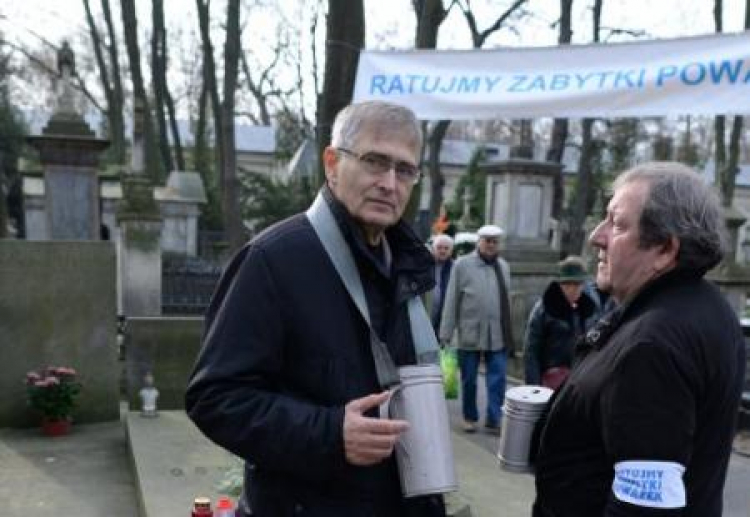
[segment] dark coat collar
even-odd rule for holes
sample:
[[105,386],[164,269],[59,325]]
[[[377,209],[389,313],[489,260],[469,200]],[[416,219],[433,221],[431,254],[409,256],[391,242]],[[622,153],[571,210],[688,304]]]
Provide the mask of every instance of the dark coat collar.
[[434,273],[434,259],[426,246],[417,236],[410,226],[401,219],[393,226],[386,229],[385,234],[392,252],[392,268],[390,272],[385,270],[382,262],[365,243],[361,230],[342,203],[336,199],[333,193],[328,186],[324,185],[321,191],[333,214],[345,239],[349,244],[358,261],[364,260],[370,266],[387,278],[393,275],[398,285],[399,298],[403,296],[407,297],[423,293],[433,288],[435,284]]
[[620,304],[613,310],[603,316],[599,320],[587,333],[584,340],[579,344],[584,348],[600,349],[605,346],[611,336],[623,322],[647,305],[655,295],[675,285],[700,280],[702,273],[680,269],[674,269],[648,282],[636,293],[629,299]]
[[[572,313],[573,309],[565,296],[559,283],[555,281],[550,283],[543,295],[543,302],[545,310],[551,317],[559,319],[568,319]],[[585,319],[593,315],[596,309],[596,305],[587,292],[583,289],[577,303],[577,312]]]

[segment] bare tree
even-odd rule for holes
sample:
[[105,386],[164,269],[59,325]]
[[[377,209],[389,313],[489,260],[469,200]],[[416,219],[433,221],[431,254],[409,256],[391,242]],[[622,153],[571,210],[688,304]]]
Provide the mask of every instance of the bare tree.
[[[221,124],[221,108],[216,77],[216,69],[213,46],[210,34],[210,17],[209,12],[210,0],[196,0],[202,46],[203,61],[202,68],[203,87],[201,92],[200,113],[204,117],[205,110],[204,106],[209,103],[213,119],[215,131],[214,137],[215,143],[215,150],[216,171],[219,176],[224,168],[223,156],[218,150],[223,149],[222,134],[220,130]],[[201,122],[199,118],[198,132],[205,138],[206,132],[206,118]]]
[[221,195],[224,221],[231,250],[238,250],[245,242],[247,237],[238,202],[239,182],[237,176],[237,169],[234,114],[238,75],[241,36],[240,25],[240,0],[227,0],[226,36],[224,48],[224,69],[223,98],[221,108],[221,123],[218,131],[222,134],[222,145],[220,153],[223,157],[223,168],[220,173],[221,181]]
[[[106,108],[105,112],[107,117],[110,146],[108,153],[112,160],[116,163],[124,164],[126,160],[126,149],[124,132],[122,87],[119,75],[119,65],[117,61],[116,40],[108,30],[109,42],[105,59],[105,45],[100,35],[89,5],[89,0],[83,0],[85,12],[95,58],[106,102]],[[109,10],[109,4],[107,0],[102,0],[102,9],[111,26],[111,14]],[[110,64],[117,73],[110,73]],[[107,59],[115,60],[108,65]]]
[[275,48],[271,52],[273,58],[264,68],[255,67],[257,78],[248,64],[247,53],[244,49],[240,51],[240,60],[242,69],[245,79],[244,84],[254,100],[258,110],[257,116],[253,113],[244,113],[256,124],[270,125],[272,120],[270,103],[273,98],[281,101],[282,105],[286,104],[284,99],[301,89],[301,85],[297,84],[292,88],[284,89],[277,85],[274,75],[283,64],[284,53],[288,50],[289,42],[286,38],[282,37],[277,40]]
[[155,133],[147,95],[141,70],[139,45],[137,35],[137,21],[135,5],[135,0],[121,0],[121,9],[125,40],[128,56],[135,100],[140,101],[143,108],[143,116],[145,147],[145,155],[146,169],[152,180],[156,183],[161,183],[163,179],[163,171],[161,162],[158,158]]
[[[715,116],[714,128],[715,134],[715,180],[719,188],[722,204],[726,207],[730,207],[733,201],[737,175],[739,171],[740,138],[742,133],[743,119],[740,115],[734,117],[730,134],[728,149],[726,145],[726,119],[724,115]],[[723,10],[723,0],[714,0],[714,17],[716,32],[719,33],[723,32],[722,14]],[[750,0],[746,0],[745,29],[750,29]]]
[[[570,224],[570,249],[572,253],[580,254],[586,238],[584,224],[587,215],[591,213],[594,201],[593,177],[594,171],[594,163],[601,148],[592,136],[594,119],[585,117],[582,121],[582,139],[575,194],[575,203]],[[600,41],[601,16],[603,0],[595,0],[592,11],[593,33],[592,41],[597,45]]]
[[[546,159],[551,162],[562,163],[566,143],[569,129],[569,122],[567,118],[555,118],[551,132],[550,145],[547,152]],[[572,39],[572,14],[573,0],[560,0],[560,14],[558,43],[561,45],[569,45]],[[559,174],[554,179],[554,191],[553,198],[552,217],[559,220],[561,218],[564,200],[564,182],[561,169]]]
[[[317,108],[317,124],[316,133],[319,150],[318,156],[322,156],[323,151],[330,141],[333,121],[337,112],[351,102],[360,49],[364,46],[365,24],[363,0],[328,0],[328,13],[326,29],[327,39],[323,90],[318,99]],[[321,165],[318,180],[321,184],[324,180],[324,172]]]
[[[426,228],[416,228],[420,234],[428,233],[432,221],[436,219],[443,203],[443,191],[445,180],[440,167],[439,155],[443,140],[450,125],[450,120],[441,120],[434,125],[426,138],[428,163],[427,169],[430,180],[430,193]],[[439,28],[449,12],[445,9],[441,0],[411,0],[417,19],[415,46],[422,49],[436,49]],[[418,184],[406,209],[405,218],[413,220],[421,195],[421,184]],[[421,235],[423,239],[429,235]]]
[[[152,79],[154,94],[154,106],[159,138],[159,147],[164,168],[168,171],[174,170],[173,153],[178,170],[185,170],[185,163],[182,150],[181,139],[176,119],[174,102],[169,89],[167,80],[168,52],[164,14],[163,0],[152,0],[152,24],[151,47]],[[172,137],[170,146],[170,132]]]

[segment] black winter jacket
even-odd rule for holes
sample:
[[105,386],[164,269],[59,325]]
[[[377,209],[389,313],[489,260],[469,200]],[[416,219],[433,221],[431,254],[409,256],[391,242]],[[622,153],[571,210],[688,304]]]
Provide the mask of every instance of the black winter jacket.
[[[372,467],[356,467],[345,462],[343,439],[344,405],[351,400],[380,391],[368,339],[368,327],[339,278],[307,218],[302,213],[280,223],[259,235],[235,256],[220,281],[207,314],[203,347],[188,386],[186,401],[187,414],[210,439],[255,466],[251,477],[246,476],[245,490],[256,517],[279,517],[289,515],[334,516],[429,516],[442,514],[421,509],[433,506],[434,501],[403,504],[394,458]],[[415,363],[405,300],[433,287],[432,255],[403,222],[385,232],[393,251],[392,279],[388,279],[369,249],[356,236],[353,224],[327,190],[325,194],[354,255],[362,277],[374,327],[386,342],[397,365]]]
[[600,314],[597,304],[588,292],[583,290],[575,308],[572,307],[566,298],[558,282],[554,281],[549,284],[542,297],[533,307],[527,324],[524,341],[525,384],[539,385],[542,373],[549,368],[562,366],[571,367],[575,342],[596,320]]
[[[661,516],[720,517],[722,513],[722,493],[731,447],[744,370],[744,341],[737,317],[723,296],[714,285],[687,272],[673,271],[658,278],[627,303],[605,316],[589,331],[577,352],[574,368],[565,385],[555,394],[545,425],[541,427],[541,441],[536,462],[536,516],[565,517]],[[625,502],[613,494],[615,464],[632,461],[669,462],[686,468],[682,476],[687,504],[683,508],[655,509],[641,503]],[[654,501],[663,495],[660,482],[628,479],[629,489],[639,501]]]

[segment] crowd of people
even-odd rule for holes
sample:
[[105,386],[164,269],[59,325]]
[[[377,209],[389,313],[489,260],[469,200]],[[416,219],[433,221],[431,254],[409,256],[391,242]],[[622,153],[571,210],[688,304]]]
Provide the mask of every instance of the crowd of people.
[[[335,119],[330,146],[323,153],[326,181],[311,208],[262,232],[236,255],[224,273],[207,314],[203,345],[186,393],[187,414],[210,439],[244,459],[247,465],[242,507],[245,514],[263,517],[289,515],[399,517],[445,516],[442,493],[404,497],[393,451],[410,422],[381,416],[379,409],[397,387],[396,368],[433,361],[434,357],[416,337],[430,333],[436,346],[457,348],[464,432],[485,431],[501,433],[508,358],[516,356],[511,319],[512,268],[502,257],[503,229],[491,223],[480,227],[475,251],[455,259],[450,235],[435,235],[428,250],[401,216],[420,176],[421,127],[411,110],[381,101],[347,105]],[[527,319],[521,350],[525,383],[556,390],[535,432],[536,500],[528,512],[535,517],[640,516],[644,515],[720,517],[724,483],[744,371],[744,343],[737,317],[716,287],[703,276],[722,259],[726,244],[720,206],[713,191],[689,168],[675,163],[645,163],[618,176],[605,217],[589,238],[597,253],[595,275],[581,257],[568,256],[557,264],[557,275],[540,294]],[[487,408],[476,407],[480,366],[484,367]]]

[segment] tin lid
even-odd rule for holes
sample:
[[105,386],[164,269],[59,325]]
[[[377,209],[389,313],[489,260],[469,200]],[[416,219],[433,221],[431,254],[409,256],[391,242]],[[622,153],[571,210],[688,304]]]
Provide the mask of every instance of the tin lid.
[[527,409],[543,408],[550,398],[553,393],[551,389],[541,386],[527,385],[529,386],[520,386],[509,389],[506,393],[505,397],[507,401],[520,408]]

